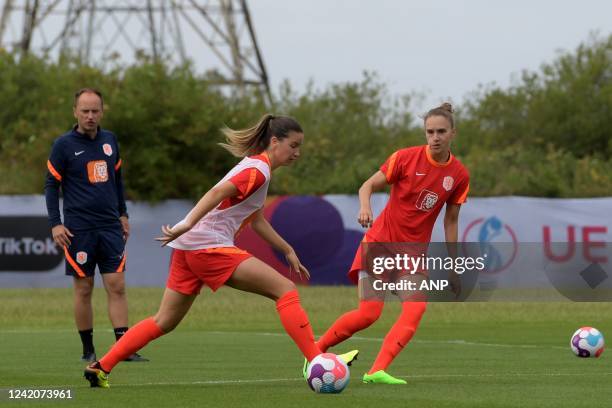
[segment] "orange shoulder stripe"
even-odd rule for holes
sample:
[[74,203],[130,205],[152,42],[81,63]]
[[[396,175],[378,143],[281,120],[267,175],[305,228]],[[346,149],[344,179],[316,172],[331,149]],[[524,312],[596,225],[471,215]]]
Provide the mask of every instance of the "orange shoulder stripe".
[[62,177],[49,160],[47,160],[47,167],[49,171],[57,180],[61,182],[62,181]]
[[249,180],[247,186],[247,188],[244,194],[244,197],[247,197],[254,185],[256,180],[257,174],[258,169],[252,168],[249,175]]
[[119,167],[120,168],[122,164],[122,159],[119,159],[119,160],[115,166],[115,171],[118,171]]
[[455,204],[462,204],[466,202],[467,196],[468,193],[470,188],[468,183],[465,190],[463,193],[460,197]]
[[389,160],[389,164],[385,175],[386,177],[388,183],[393,173],[393,171],[397,157],[398,152],[396,150],[391,156]]

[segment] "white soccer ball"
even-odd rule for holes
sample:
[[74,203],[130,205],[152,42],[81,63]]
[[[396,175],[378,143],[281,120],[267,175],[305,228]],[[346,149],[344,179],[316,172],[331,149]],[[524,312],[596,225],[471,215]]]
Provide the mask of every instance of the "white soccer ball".
[[604,352],[604,338],[601,332],[595,328],[589,327],[580,327],[572,336],[570,342],[570,346],[572,350],[576,355],[576,356],[584,358],[593,357],[597,358]]
[[307,380],[308,384],[312,390],[318,393],[340,393],[348,384],[350,376],[349,370],[347,365],[343,360],[333,353],[324,353],[315,357],[309,364],[307,370]]

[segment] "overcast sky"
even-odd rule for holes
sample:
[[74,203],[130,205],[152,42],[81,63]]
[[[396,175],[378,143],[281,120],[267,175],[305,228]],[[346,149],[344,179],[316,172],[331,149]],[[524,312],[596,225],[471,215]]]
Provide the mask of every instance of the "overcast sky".
[[[505,87],[524,69],[537,70],[543,62],[552,62],[560,50],[572,51],[594,31],[605,37],[612,32],[612,0],[418,0],[248,0],[254,27],[274,93],[284,79],[288,79],[297,91],[303,91],[310,79],[319,89],[330,83],[362,80],[364,70],[375,71],[393,95],[402,95],[416,92],[427,96],[421,105],[412,105],[413,113],[419,113],[447,99],[459,105],[466,94],[477,89],[478,84],[496,83]],[[183,22],[185,45],[198,70],[203,71],[215,66],[215,58],[205,44],[193,33],[188,33],[189,24]],[[131,32],[132,42],[139,38],[146,46],[150,45],[150,39],[142,24],[148,22],[144,15],[126,19],[118,13],[114,21],[121,22],[122,31]],[[96,26],[92,57],[98,63],[109,50],[103,41],[96,47],[96,42],[112,35],[113,19],[106,17],[104,24]],[[40,42],[42,31],[50,40],[65,27],[66,16],[58,12],[45,19],[44,28],[34,36],[34,43]],[[4,38],[21,38],[23,15],[13,14]],[[123,56],[134,54],[118,37],[115,45]],[[99,0],[97,6],[123,4],[117,0]],[[67,10],[68,0],[61,0],[57,10]],[[129,4],[143,6],[145,0],[129,0]],[[202,2],[212,8],[219,6],[216,1]],[[198,23],[206,32],[205,22],[201,18]],[[87,22],[87,13],[82,13],[83,22]],[[153,4],[169,4],[155,0]],[[14,3],[22,6],[24,1]]]
[[251,0],[249,4],[257,36],[274,90],[285,77],[300,90],[311,78],[319,87],[331,82],[358,81],[364,70],[376,71],[394,94],[403,94],[415,91],[428,94],[421,110],[448,98],[459,104],[468,92],[475,90],[479,84],[495,82],[503,86],[509,85],[512,77],[524,69],[536,70],[544,62],[551,62],[560,50],[571,50],[588,38],[590,32],[598,30],[603,36],[612,32],[612,0],[506,0],[422,1],[406,0],[311,0],[307,1]]

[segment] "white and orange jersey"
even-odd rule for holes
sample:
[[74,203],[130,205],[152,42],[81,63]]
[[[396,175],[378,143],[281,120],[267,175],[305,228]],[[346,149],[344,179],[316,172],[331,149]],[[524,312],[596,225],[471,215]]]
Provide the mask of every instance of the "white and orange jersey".
[[228,181],[236,185],[240,195],[225,200],[207,214],[190,230],[169,244],[172,248],[184,250],[197,250],[210,248],[235,247],[234,238],[244,224],[248,223],[250,217],[258,210],[264,207],[271,175],[270,163],[266,153],[256,156],[246,157],[227,173],[216,186]]

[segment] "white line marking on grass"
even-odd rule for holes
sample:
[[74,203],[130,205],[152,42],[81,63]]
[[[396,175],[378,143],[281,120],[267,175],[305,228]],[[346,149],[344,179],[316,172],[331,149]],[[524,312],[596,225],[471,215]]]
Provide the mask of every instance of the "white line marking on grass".
[[160,382],[138,383],[130,384],[132,383],[111,383],[112,387],[126,387],[149,386],[162,386],[169,385],[173,386],[180,385],[223,385],[244,384],[267,383],[287,382],[306,381],[301,377],[296,377],[294,378],[283,378],[261,379],[247,379],[225,380],[211,380],[187,382]]
[[[491,347],[535,349],[541,348],[552,349],[566,349],[566,347],[556,346],[541,346],[537,345],[515,344],[487,343],[473,342],[460,339],[442,340],[432,340],[417,339],[410,341],[419,344],[446,344],[455,345],[476,346]],[[269,336],[283,337],[288,336],[284,333],[256,332],[241,332],[207,331],[207,333],[218,335],[229,334],[233,334],[238,335],[242,334],[246,335]],[[356,336],[352,336],[351,339],[359,341],[382,342],[384,338]]]
[[[553,349],[564,350],[568,347],[550,345],[546,346],[523,344],[514,344],[490,343],[467,341],[462,339],[436,340],[415,339],[410,341],[419,344],[442,344],[468,346],[485,347],[513,348],[534,349]],[[33,334],[56,333],[73,333],[73,330],[57,329],[6,329],[0,330],[0,334]],[[251,335],[277,337],[286,337],[287,333],[275,332],[217,331],[203,331],[203,333],[217,335]],[[384,338],[372,337],[353,336],[351,339],[359,341],[382,342]],[[98,332],[112,332],[112,330],[102,330]]]
[[[269,383],[290,382],[305,381],[300,376],[293,378],[252,379],[220,380],[211,380],[184,382],[159,382],[137,383],[112,383],[112,387],[129,387],[152,386],[200,385],[223,385]],[[530,373],[514,372],[512,373],[498,373],[476,374],[421,374],[398,376],[399,378],[412,379],[443,378],[491,378],[514,377],[571,377],[584,375],[584,373],[553,373],[549,372],[539,373]],[[605,372],[603,373],[597,373],[597,375],[612,375],[612,372]]]
[[[579,377],[584,375],[584,373],[523,373],[518,372],[514,373],[500,373],[478,374],[431,374],[399,376],[397,377],[406,378],[432,378],[455,377],[527,377],[531,376],[546,377],[560,377],[575,376]],[[604,373],[597,373],[597,375],[612,375],[612,372],[606,372]]]

